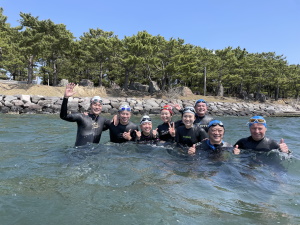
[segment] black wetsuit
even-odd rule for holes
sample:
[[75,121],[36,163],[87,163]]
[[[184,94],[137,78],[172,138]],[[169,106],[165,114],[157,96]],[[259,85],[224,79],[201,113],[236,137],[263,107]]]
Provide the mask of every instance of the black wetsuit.
[[153,131],[152,130],[148,136],[147,136],[142,133],[144,132],[141,132],[141,136],[139,140],[136,141],[139,143],[148,143],[152,142],[155,143],[158,139],[158,137],[154,137],[153,135]]
[[129,122],[127,125],[122,125],[120,122],[116,127],[113,123],[113,122],[109,125],[110,137],[110,141],[116,143],[120,143],[127,142],[128,140],[122,137],[124,132],[128,132],[131,128],[131,130],[130,134],[132,138],[131,141],[135,141],[136,139],[136,134],[135,130],[139,131],[138,130],[138,126],[130,121]]
[[108,129],[111,122],[111,121],[101,116],[97,116],[93,114],[83,115],[85,114],[79,113],[74,113],[68,114],[67,106],[68,100],[68,98],[64,98],[62,103],[60,115],[60,118],[67,121],[72,122],[77,122],[78,129],[77,130],[77,135],[76,139],[75,146],[80,146],[84,145],[88,143],[99,143],[101,138],[102,131],[104,131]]
[[[168,142],[173,142],[175,139],[175,137],[172,137],[169,132],[169,123],[164,123],[160,125],[158,125],[157,130],[159,136],[159,140],[165,141]],[[177,121],[173,124],[175,125],[175,129],[181,125],[181,121]]]
[[257,151],[266,152],[275,149],[279,149],[280,146],[279,145],[275,140],[265,137],[262,139],[258,141],[256,141],[251,137],[253,136],[249,136],[249,137],[238,140],[234,145],[235,147],[237,144],[239,149],[250,150],[250,149],[253,150]]
[[221,144],[214,144],[214,145],[210,143],[210,141],[208,139],[203,141],[202,140],[201,144],[196,147],[197,151],[200,150],[211,152],[216,152],[220,151],[226,147],[226,148],[228,147],[232,147],[232,145],[226,142],[221,142]]
[[198,124],[201,127],[207,132],[208,130],[208,128],[207,128],[210,121],[212,121],[214,118],[208,115],[203,115],[205,116],[201,117],[196,114],[196,121],[195,119],[194,124]]
[[[213,117],[212,117],[208,115],[204,115],[206,116],[201,117],[196,114],[195,113],[196,120],[195,118],[194,124],[199,126],[203,128],[207,133],[208,131],[208,127],[207,129],[209,122],[213,120]],[[183,124],[182,120],[178,120],[177,122],[176,120],[176,124],[178,124],[178,126],[184,126],[184,122]]]
[[232,153],[233,148],[232,145],[226,142],[221,142],[221,144],[211,144],[209,140],[208,139],[203,141],[202,141],[200,145],[196,146],[196,154],[202,158],[208,158],[211,160],[218,161],[222,161],[228,159]]
[[176,130],[176,134],[175,139],[176,143],[182,146],[185,146],[192,147],[194,143],[195,144],[202,141],[203,139],[208,138],[208,135],[204,129],[199,126],[195,125],[194,125],[189,129],[188,129],[184,126],[179,126]]

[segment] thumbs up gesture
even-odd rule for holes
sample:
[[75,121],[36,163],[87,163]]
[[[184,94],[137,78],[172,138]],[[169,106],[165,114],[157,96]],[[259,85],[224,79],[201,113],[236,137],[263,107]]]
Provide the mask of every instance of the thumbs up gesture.
[[240,149],[238,147],[240,146],[236,145],[235,145],[233,149],[233,153],[237,155],[240,154]]
[[288,153],[289,151],[287,144],[284,142],[284,139],[281,139],[279,143],[279,148],[281,152]]
[[196,147],[194,143],[193,146],[188,149],[188,154],[190,155],[194,155],[196,152]]

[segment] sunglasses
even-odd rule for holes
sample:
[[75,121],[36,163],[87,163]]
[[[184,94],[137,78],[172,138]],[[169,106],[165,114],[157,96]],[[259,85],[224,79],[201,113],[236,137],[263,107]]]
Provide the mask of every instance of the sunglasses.
[[256,123],[254,122],[259,123],[265,123],[267,122],[263,119],[249,119],[249,123]]

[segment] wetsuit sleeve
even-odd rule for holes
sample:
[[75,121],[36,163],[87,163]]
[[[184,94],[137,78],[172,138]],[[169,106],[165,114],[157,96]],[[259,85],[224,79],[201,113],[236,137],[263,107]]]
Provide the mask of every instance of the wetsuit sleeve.
[[68,98],[63,98],[63,101],[61,106],[60,117],[61,119],[66,120],[68,114],[67,110]]
[[237,141],[233,146],[235,147],[237,144],[239,149],[244,149],[244,141],[243,140],[245,139],[241,139]]
[[108,130],[112,122],[111,120],[107,119],[105,119],[103,126],[103,131],[104,131]]
[[139,131],[138,126],[136,125],[132,125],[131,132],[130,134],[132,139],[130,140],[133,141],[137,141],[137,139],[136,132],[134,131]]
[[62,106],[61,107],[60,118],[67,121],[72,122],[81,121],[82,119],[82,115],[79,113],[68,114],[68,110],[67,106],[68,102],[68,98],[63,98]]

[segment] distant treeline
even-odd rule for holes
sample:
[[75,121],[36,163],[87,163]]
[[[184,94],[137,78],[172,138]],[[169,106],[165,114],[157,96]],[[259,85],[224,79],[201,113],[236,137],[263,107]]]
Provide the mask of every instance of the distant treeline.
[[177,39],[171,38],[167,40],[159,35],[153,36],[146,31],[142,31],[132,36],[127,36],[120,40],[113,32],[104,31],[100,29],[90,29],[77,39],[73,35],[64,24],[56,24],[49,20],[40,20],[28,13],[20,13],[20,25],[16,27],[11,27],[3,13],[4,9],[0,8],[0,69],[2,76],[9,73],[16,80],[32,83],[36,76],[42,77],[44,83],[50,82],[50,85],[56,86],[61,79],[67,79],[71,82],[78,82],[84,79],[92,80],[96,85],[108,87],[115,83],[126,90],[131,82],[138,82],[149,85],[149,81],[156,81],[160,88],[165,91],[176,86],[187,86],[194,92],[201,94],[209,93],[215,95],[222,93],[229,96],[236,96],[242,93],[262,93],[276,99],[280,97],[299,97],[300,85],[300,65],[289,65],[283,55],[277,55],[273,52],[249,53],[246,49],[229,47],[219,50],[211,50],[190,44],[185,44],[183,39]]

